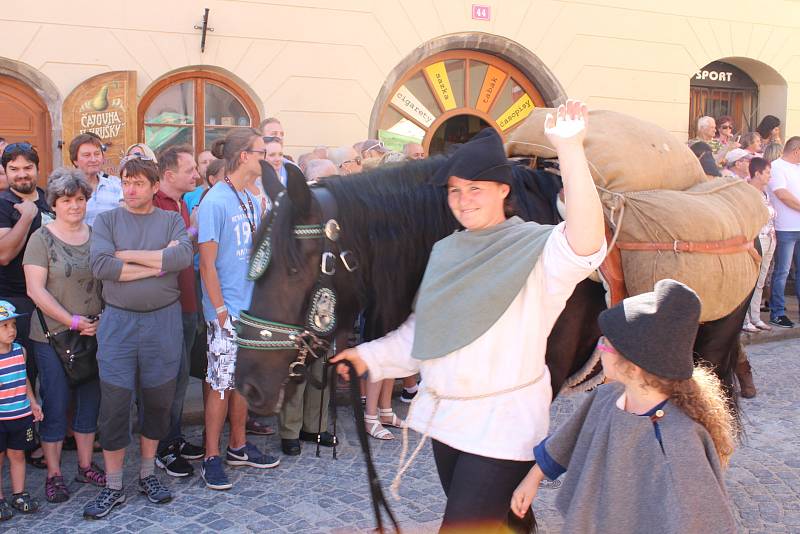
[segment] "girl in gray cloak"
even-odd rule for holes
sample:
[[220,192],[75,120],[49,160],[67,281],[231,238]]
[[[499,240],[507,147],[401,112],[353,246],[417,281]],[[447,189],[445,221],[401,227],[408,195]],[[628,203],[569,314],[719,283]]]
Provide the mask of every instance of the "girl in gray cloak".
[[[453,154],[433,181],[447,188],[448,207],[464,229],[439,241],[433,247],[412,313],[400,327],[381,338],[340,353],[332,361],[350,360],[359,375],[369,371],[369,381],[420,374],[423,380],[407,417],[408,426],[424,435],[396,477],[393,489],[428,437],[432,438],[434,457],[447,502],[441,530],[495,532],[516,519],[507,506],[513,492],[533,464],[533,447],[547,435],[552,390],[545,359],[547,337],[575,286],[601,264],[605,254],[603,213],[582,145],[589,113],[581,102],[569,101],[545,121],[545,132],[558,154],[566,201],[567,221],[552,228],[508,216],[505,210],[511,182],[511,170],[499,134],[487,127]],[[514,527],[527,528],[533,518],[529,513],[526,522]],[[339,374],[347,375],[345,366],[339,366]]]
[[600,315],[599,322],[603,336],[598,344],[606,377],[614,381],[595,389],[565,423],[534,449],[536,464],[514,492],[510,509],[521,518],[529,509],[544,476],[552,480],[567,472],[555,503],[565,518],[563,532],[632,534],[644,532],[661,533],[736,533],[736,525],[729,506],[721,471],[733,453],[736,427],[720,383],[710,370],[693,364],[692,350],[698,327],[701,303],[693,289],[670,279],[658,281],[653,292],[628,298]]

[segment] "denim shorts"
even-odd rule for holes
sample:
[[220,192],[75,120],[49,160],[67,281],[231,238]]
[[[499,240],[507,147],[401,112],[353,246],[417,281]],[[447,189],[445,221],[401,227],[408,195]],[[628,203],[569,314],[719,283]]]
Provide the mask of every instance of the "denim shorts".
[[45,442],[59,442],[65,438],[68,424],[68,412],[70,401],[74,399],[74,412],[71,426],[76,433],[92,433],[96,432],[100,401],[100,387],[98,379],[70,388],[61,360],[49,344],[33,341],[34,353],[40,381],[39,391],[42,401],[42,409],[45,417],[39,424],[40,439]]

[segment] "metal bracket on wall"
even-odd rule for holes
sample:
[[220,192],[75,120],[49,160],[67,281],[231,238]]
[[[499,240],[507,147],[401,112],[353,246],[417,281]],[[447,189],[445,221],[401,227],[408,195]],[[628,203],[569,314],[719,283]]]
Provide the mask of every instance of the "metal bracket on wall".
[[210,8],[205,8],[205,9],[202,21],[202,25],[194,25],[194,29],[198,30],[202,30],[201,45],[201,53],[203,53],[205,48],[206,39],[207,31],[213,32],[214,28],[208,27],[208,19]]

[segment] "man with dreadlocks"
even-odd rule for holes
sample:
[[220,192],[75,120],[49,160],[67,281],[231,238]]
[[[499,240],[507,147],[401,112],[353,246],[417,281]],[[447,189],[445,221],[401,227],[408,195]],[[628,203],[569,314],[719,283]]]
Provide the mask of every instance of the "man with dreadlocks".
[[[464,229],[434,244],[412,315],[396,330],[383,337],[338,354],[332,362],[350,361],[359,375],[367,372],[370,381],[422,373],[422,385],[409,413],[408,425],[424,435],[410,461],[420,449],[425,437],[431,436],[436,465],[447,500],[442,527],[444,531],[467,528],[483,532],[509,527],[528,530],[533,520],[530,512],[521,522],[508,514],[511,494],[533,464],[533,448],[547,435],[552,392],[545,357],[547,337],[576,285],[601,264],[606,250],[602,209],[582,146],[589,116],[585,104],[570,100],[545,121],[545,133],[558,152],[566,202],[567,222],[551,227],[507,216],[512,173],[498,133],[486,128],[455,152],[433,180],[447,188],[449,209]],[[340,374],[348,376],[345,366],[338,366]],[[396,483],[409,464],[404,465],[396,477]]]

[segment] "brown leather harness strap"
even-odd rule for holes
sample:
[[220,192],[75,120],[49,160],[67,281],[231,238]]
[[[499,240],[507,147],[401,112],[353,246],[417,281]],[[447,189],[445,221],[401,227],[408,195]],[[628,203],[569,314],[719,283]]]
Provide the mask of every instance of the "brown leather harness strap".
[[[609,301],[612,306],[621,301],[628,296],[625,284],[619,247],[615,246],[608,251],[607,255],[599,269],[609,289]],[[612,237],[612,233],[608,224],[606,224],[606,239],[610,244]]]
[[754,244],[743,236],[736,236],[738,237],[720,241],[698,242],[681,241],[677,240],[671,243],[635,242],[627,242],[617,241],[616,246],[622,250],[645,251],[664,251],[698,253],[727,254],[732,254],[749,251],[754,249]]
[[[625,284],[620,250],[633,251],[671,251],[675,253],[705,253],[725,255],[746,252],[750,254],[756,262],[760,264],[761,258],[752,241],[748,241],[743,235],[727,240],[704,242],[698,242],[676,241],[672,243],[645,243],[617,241],[606,257],[599,269],[609,288],[609,299],[612,306],[616,304],[628,296]],[[611,240],[611,230],[606,223],[606,239]]]

